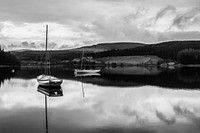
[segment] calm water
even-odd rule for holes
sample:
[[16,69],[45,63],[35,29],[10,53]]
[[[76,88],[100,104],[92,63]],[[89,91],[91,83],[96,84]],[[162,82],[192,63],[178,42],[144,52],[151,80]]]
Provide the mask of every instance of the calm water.
[[0,68],[1,75],[0,78],[0,132],[5,133],[44,133],[48,131],[50,133],[77,133],[81,132],[88,133],[108,133],[113,132],[118,133],[170,133],[199,133],[200,129],[200,68],[191,68],[171,69],[165,70],[161,68],[130,68],[111,68],[103,70],[102,76],[84,77],[74,77],[73,72],[66,68],[56,68],[51,70],[52,75],[65,79],[60,90],[56,92],[59,96],[55,97],[51,96],[47,96],[45,102],[45,95],[41,93],[36,80],[36,76],[42,73],[43,69],[37,68],[23,68],[19,69],[7,68]]

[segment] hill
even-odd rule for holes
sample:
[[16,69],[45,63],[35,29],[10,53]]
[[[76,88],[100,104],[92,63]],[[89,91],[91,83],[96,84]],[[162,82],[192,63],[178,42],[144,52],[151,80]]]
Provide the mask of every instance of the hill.
[[[80,58],[82,54],[83,49],[85,53],[86,54],[90,54],[95,53],[108,51],[113,50],[119,50],[129,48],[134,48],[142,46],[144,46],[144,44],[138,43],[121,42],[117,43],[103,43],[91,46],[87,46],[79,48],[68,50],[52,50],[48,51],[50,52],[51,59],[52,61],[56,61],[71,60],[75,58]],[[19,60],[32,61],[44,61],[45,55],[45,51],[24,50],[23,50],[20,50],[16,51],[12,51],[12,55],[13,53]]]
[[118,50],[114,50],[102,52],[97,53],[88,55],[88,56],[92,56],[96,58],[106,57],[121,56],[128,56],[145,55],[154,55],[164,59],[175,60],[177,60],[177,55],[179,51],[186,49],[192,49],[199,50],[200,48],[200,41],[172,41],[168,42],[164,42],[155,44],[144,45],[146,46],[133,48],[128,49]]
[[[157,56],[164,59],[177,61],[177,56],[180,51],[187,49],[192,49],[199,50],[200,48],[200,41],[171,41],[169,42],[165,42],[154,44],[130,43],[126,42],[112,43],[103,43],[91,46],[88,46],[75,49],[67,50],[58,50],[50,51],[50,55],[52,63],[53,62],[57,62],[69,60],[73,60],[75,58],[80,58],[84,49],[85,54],[83,55],[88,56],[95,58],[109,57],[124,56],[141,56],[150,55]],[[45,56],[45,52],[43,51],[35,51],[28,50],[24,51],[14,51],[12,52],[19,60],[24,61],[44,61]]]
[[120,50],[134,48],[139,47],[147,45],[142,43],[124,42],[117,42],[115,43],[100,43],[96,45],[81,47],[82,48],[73,49],[73,51],[84,51],[82,50],[89,52],[101,52],[113,50]]

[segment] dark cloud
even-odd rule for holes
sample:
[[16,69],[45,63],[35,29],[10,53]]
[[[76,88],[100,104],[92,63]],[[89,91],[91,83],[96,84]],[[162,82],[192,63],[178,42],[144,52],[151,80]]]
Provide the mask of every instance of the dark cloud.
[[171,12],[175,12],[176,10],[176,8],[174,6],[170,5],[166,7],[158,12],[155,19],[156,21],[160,18],[164,16],[166,13]]
[[64,45],[66,44],[62,45],[58,48],[61,49],[69,49],[70,48],[69,45]]
[[29,43],[26,41],[22,42],[20,43],[22,44],[13,44],[13,43],[6,45],[6,48],[10,49],[17,48],[30,49],[35,49],[39,47],[33,42]]
[[189,26],[194,25],[196,23],[200,24],[200,7],[196,7],[198,8],[193,8],[193,9],[183,14],[180,14],[176,16],[171,27],[175,26],[176,27],[182,30],[186,27]]
[[[59,45],[57,43],[51,42],[49,43],[48,44],[47,49],[53,49],[57,47]],[[45,49],[45,45],[47,44],[41,43],[39,44],[39,48],[43,49],[41,50]]]
[[[10,50],[13,49],[11,50],[18,49],[31,49],[44,50],[45,48],[45,44],[44,43],[40,43],[30,42],[30,43],[27,41],[23,41],[25,42],[21,42],[20,44],[16,44],[10,43],[12,44],[5,45],[3,46],[7,49]],[[53,49],[58,47],[58,44],[53,42],[52,42],[48,44],[48,49]]]
[[27,41],[23,41],[25,42],[22,42],[20,46],[23,48],[36,48],[36,44],[34,42],[28,43]]
[[15,48],[20,46],[12,43],[11,44],[6,46],[9,48]]

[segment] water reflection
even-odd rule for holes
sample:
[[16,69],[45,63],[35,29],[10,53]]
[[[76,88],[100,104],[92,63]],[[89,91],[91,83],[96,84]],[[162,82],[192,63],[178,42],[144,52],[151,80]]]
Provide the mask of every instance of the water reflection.
[[0,87],[2,83],[3,85],[5,79],[6,80],[10,80],[10,78],[15,76],[17,71],[18,71],[18,68],[12,67],[0,67]]
[[124,75],[157,75],[165,70],[166,69],[161,68],[163,67],[151,66],[142,67],[140,66],[128,66],[126,67],[107,67],[101,70],[103,72],[101,73],[109,74]]
[[199,83],[200,81],[200,68],[198,67],[184,67],[180,69],[178,69],[177,74],[178,79],[186,83]]
[[[82,78],[65,79],[62,85],[62,90],[56,90],[54,91],[38,86],[36,79],[31,79],[15,77],[9,81],[5,80],[0,89],[0,132],[8,133],[13,132],[38,132],[47,131],[42,128],[46,127],[50,128],[49,132],[63,133],[66,132],[74,133],[81,132],[86,133],[90,132],[93,133],[116,132],[138,132],[151,133],[155,132],[164,133],[170,132],[183,133],[191,132],[194,133],[198,133],[200,129],[199,125],[200,123],[200,91],[196,89],[190,90],[185,90],[169,89],[151,85],[139,86],[131,86],[122,88],[119,86],[103,86],[95,85],[90,82],[81,82]],[[47,102],[46,106],[48,110],[47,114],[48,118],[44,122],[44,110],[45,96]],[[86,94],[84,98],[81,89],[82,83],[83,83]],[[62,97],[57,98],[52,98],[57,95]],[[48,121],[47,126],[46,125],[46,121]]]
[[56,87],[47,87],[41,86],[39,85],[37,89],[37,91],[45,95],[45,117],[46,125],[45,123],[46,129],[46,133],[50,132],[49,131],[48,122],[48,112],[47,107],[48,109],[47,104],[47,96],[50,97],[58,97],[63,96],[63,92],[60,86]]
[[[173,69],[165,69],[157,67],[126,67],[106,68],[102,70],[101,75],[97,74],[97,75],[74,75],[73,69],[69,69],[64,67],[58,67],[54,68],[52,67],[51,69],[52,75],[59,78],[67,80],[79,81],[95,85],[104,86],[127,87],[134,87],[148,85],[161,86],[159,87],[180,89],[184,88],[185,89],[199,89],[200,83],[200,68],[190,67],[185,67]],[[4,81],[5,80],[9,80],[10,78],[23,79],[28,80],[33,79],[38,75],[39,75],[43,72],[43,68],[33,67],[34,68],[28,67],[23,67],[19,69],[7,68],[0,68],[1,75],[0,76],[0,81],[1,79],[0,86]],[[82,80],[78,77],[81,77],[84,76]]]

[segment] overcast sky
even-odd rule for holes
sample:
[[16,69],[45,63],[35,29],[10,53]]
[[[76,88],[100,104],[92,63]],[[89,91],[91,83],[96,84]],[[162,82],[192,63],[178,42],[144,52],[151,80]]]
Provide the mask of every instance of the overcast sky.
[[45,41],[45,25],[49,24],[49,47],[52,49],[65,49],[88,45],[96,44],[102,42],[132,41],[137,42],[152,43],[173,40],[183,40],[200,39],[200,0],[0,0],[0,44],[2,44],[5,49],[10,50],[22,48],[41,49]]

